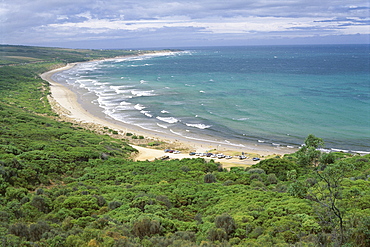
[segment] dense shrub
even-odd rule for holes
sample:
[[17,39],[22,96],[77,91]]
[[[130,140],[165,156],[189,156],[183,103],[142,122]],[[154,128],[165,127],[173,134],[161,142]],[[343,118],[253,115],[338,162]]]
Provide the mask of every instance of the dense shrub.
[[157,220],[153,220],[146,218],[142,218],[144,219],[137,220],[133,225],[133,234],[138,237],[140,238],[144,238],[146,236],[151,236],[155,234],[159,234],[162,232],[162,228],[160,224]]
[[266,179],[266,182],[269,184],[277,184],[278,182],[278,180],[275,174],[274,173],[270,173],[270,175],[269,173]]
[[209,230],[208,235],[208,239],[212,241],[223,241],[228,240],[228,235],[225,231],[224,229],[218,228],[213,228]]
[[211,173],[209,173],[205,175],[204,178],[204,182],[207,183],[215,183],[216,181],[216,177]]
[[30,205],[34,206],[36,208],[40,211],[44,213],[46,213],[50,212],[50,206],[48,200],[45,198],[37,195],[33,197],[30,203]]
[[278,179],[282,181],[287,181],[286,172],[292,170],[296,169],[295,170],[299,171],[299,166],[294,162],[288,159],[272,158],[273,159],[268,159],[260,161],[258,164],[252,166],[252,167],[257,168],[263,169],[267,174],[274,173]]
[[234,220],[231,216],[227,214],[222,214],[224,215],[217,216],[215,219],[215,225],[217,228],[221,228],[224,229],[224,230],[228,236],[229,236],[234,233],[237,227],[236,228],[236,224]]

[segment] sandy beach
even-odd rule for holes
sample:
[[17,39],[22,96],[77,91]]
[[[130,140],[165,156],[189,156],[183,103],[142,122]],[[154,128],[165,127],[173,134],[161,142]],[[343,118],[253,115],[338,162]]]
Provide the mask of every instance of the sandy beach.
[[[228,145],[195,140],[191,140],[175,135],[153,132],[142,129],[138,126],[130,125],[117,121],[106,116],[100,111],[99,107],[94,105],[90,102],[84,103],[74,91],[63,85],[52,80],[52,75],[57,72],[72,68],[77,64],[68,64],[67,66],[47,72],[41,75],[41,78],[50,83],[50,88],[51,94],[48,98],[53,110],[59,115],[60,120],[72,122],[86,128],[91,129],[97,132],[106,133],[107,128],[116,131],[116,137],[123,138],[127,138],[125,133],[131,133],[137,136],[143,136],[145,140],[130,140],[130,143],[140,152],[133,158],[136,160],[153,160],[161,157],[165,155],[172,159],[193,158],[198,157],[188,155],[189,151],[200,153],[210,151],[214,153],[224,153],[232,156],[244,154],[249,158],[241,160],[236,158],[228,159],[216,159],[216,161],[222,163],[224,167],[241,166],[249,166],[258,162],[251,159],[257,157],[262,159],[295,152],[297,150],[291,148],[275,146],[267,146],[255,144],[251,144],[240,146]],[[139,146],[139,145],[154,141],[162,143],[161,150]],[[162,147],[179,150],[182,152],[178,154],[164,152]]]

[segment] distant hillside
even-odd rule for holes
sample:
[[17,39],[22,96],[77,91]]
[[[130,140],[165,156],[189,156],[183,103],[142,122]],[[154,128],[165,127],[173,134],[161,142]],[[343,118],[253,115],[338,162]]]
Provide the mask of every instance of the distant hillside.
[[4,45],[0,45],[0,65],[5,65],[16,64],[52,61],[56,61],[68,63],[71,62],[75,62],[90,61],[88,60],[107,58],[119,56],[123,56],[136,55],[149,52],[151,51],[129,50],[101,50],[79,49],[52,48],[42,47],[22,46]]

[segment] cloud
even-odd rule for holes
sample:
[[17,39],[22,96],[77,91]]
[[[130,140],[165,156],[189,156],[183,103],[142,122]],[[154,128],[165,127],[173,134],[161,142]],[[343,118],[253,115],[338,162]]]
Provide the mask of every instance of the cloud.
[[370,25],[370,17],[369,19],[359,18],[335,18],[333,19],[326,20],[314,21],[315,22],[320,22],[333,23],[337,23],[342,26],[344,25],[348,26],[353,25]]
[[255,37],[266,39],[275,39],[278,33],[285,38],[336,35],[353,35],[357,33],[369,35],[370,20],[369,15],[369,2],[365,0],[354,0],[350,2],[343,0],[329,1],[307,0],[233,0],[225,1],[207,0],[195,1],[133,0],[112,0],[108,1],[100,0],[36,0],[32,1],[18,0],[3,0],[0,10],[0,31],[4,34],[1,43],[47,45],[51,46],[63,38],[66,47],[70,41],[78,41],[101,40],[100,45],[105,40],[139,40],[142,44],[144,38],[149,46],[156,35],[167,34],[169,29],[175,35],[170,40],[178,40],[184,43],[184,38],[190,40],[193,45],[197,38],[202,45],[205,40],[228,40],[232,37],[239,40],[249,40]]

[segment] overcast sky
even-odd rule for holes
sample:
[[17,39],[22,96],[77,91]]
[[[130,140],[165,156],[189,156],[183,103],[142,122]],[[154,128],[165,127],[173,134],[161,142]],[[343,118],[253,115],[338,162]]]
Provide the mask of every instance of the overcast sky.
[[0,7],[0,44],[12,44],[65,47],[70,48],[150,48],[161,47],[165,48],[178,47],[226,45],[305,44],[369,43],[370,28],[369,5],[369,0],[213,0],[188,0],[184,1],[176,0],[170,1],[160,0],[54,0],[1,0]]

